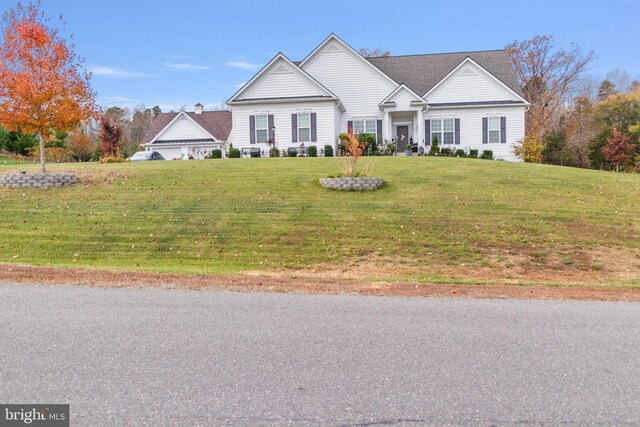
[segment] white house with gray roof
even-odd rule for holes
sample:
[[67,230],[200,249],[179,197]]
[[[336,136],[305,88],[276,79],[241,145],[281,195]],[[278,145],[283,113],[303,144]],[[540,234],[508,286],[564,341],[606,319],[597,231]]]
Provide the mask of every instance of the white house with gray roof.
[[524,115],[529,103],[523,98],[508,55],[505,50],[365,58],[332,33],[301,62],[293,62],[280,52],[234,95],[227,101],[232,111],[232,138],[236,148],[266,148],[268,139],[274,140],[278,148],[309,146],[335,145],[337,134],[350,131],[356,136],[364,132],[374,134],[379,144],[385,141],[394,141],[402,153],[409,142],[428,150],[433,138],[437,137],[441,148],[462,149],[492,150],[495,158],[517,161],[512,149],[524,135]]

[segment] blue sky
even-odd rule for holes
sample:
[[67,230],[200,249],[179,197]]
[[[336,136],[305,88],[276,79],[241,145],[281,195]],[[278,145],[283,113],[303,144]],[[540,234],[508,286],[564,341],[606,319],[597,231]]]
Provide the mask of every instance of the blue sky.
[[[263,2],[251,1],[158,0],[150,1],[128,0],[93,1],[79,0],[42,0],[43,9],[52,17],[62,14],[67,24],[67,32],[74,35],[77,53],[85,58],[85,65],[94,71],[92,83],[101,105],[133,106],[144,102],[147,106],[160,105],[165,111],[185,105],[190,109],[197,101],[207,105],[225,100],[280,50],[292,60],[301,60],[333,31],[356,50],[363,47],[389,49],[393,55],[494,49],[502,48],[510,41],[527,39],[537,34],[551,34],[563,47],[576,42],[585,49],[595,51],[597,59],[589,73],[599,77],[616,68],[624,69],[634,78],[640,77],[640,0],[611,0],[607,2],[562,0],[510,1],[432,0],[353,1],[341,0]],[[3,9],[14,0],[3,0]]]

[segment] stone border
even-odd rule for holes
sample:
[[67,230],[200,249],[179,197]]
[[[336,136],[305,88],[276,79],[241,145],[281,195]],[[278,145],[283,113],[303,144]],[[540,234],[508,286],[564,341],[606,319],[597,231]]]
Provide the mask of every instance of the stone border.
[[0,185],[11,188],[40,188],[44,189],[52,187],[60,187],[77,183],[79,181],[76,175],[69,173],[33,173],[29,174],[25,173],[9,173],[7,174],[0,175]]
[[377,189],[383,185],[385,181],[381,178],[350,177],[346,177],[342,178],[322,178],[319,180],[321,185],[325,188],[347,191],[368,191]]

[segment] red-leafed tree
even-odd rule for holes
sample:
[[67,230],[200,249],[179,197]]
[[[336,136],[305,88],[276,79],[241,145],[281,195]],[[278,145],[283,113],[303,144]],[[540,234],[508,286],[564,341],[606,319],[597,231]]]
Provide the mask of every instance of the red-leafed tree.
[[25,133],[36,133],[40,140],[40,155],[42,172],[46,172],[44,149],[46,142],[50,140],[52,131],[57,130],[71,131],[79,125],[81,121],[93,116],[95,111],[94,93],[90,86],[90,74],[83,69],[82,60],[74,52],[74,44],[68,44],[60,34],[58,28],[45,17],[38,3],[20,4],[6,12],[3,17],[1,30],[2,38],[0,45],[0,123],[9,130],[20,130]]
[[99,149],[103,157],[119,157],[121,144],[122,144],[123,132],[122,126],[115,120],[111,118],[106,113],[100,117],[100,126],[98,134],[98,138],[100,142]]
[[607,140],[607,144],[602,149],[603,155],[608,162],[615,164],[617,173],[619,170],[619,166],[631,163],[635,151],[635,147],[631,142],[630,136],[624,135],[614,128],[612,137]]

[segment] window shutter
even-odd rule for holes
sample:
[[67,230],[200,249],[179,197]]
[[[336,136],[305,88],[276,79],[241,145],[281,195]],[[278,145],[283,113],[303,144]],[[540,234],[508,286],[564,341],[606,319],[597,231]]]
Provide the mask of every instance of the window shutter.
[[252,115],[249,117],[250,135],[250,144],[255,144],[256,142],[255,122],[255,117],[256,116]]
[[311,130],[311,142],[317,142],[317,122],[316,113],[312,113],[310,114]]
[[501,143],[506,143],[506,117],[501,117],[500,120],[500,125]]
[[431,131],[430,126],[430,120],[426,119],[428,120],[425,120],[425,137],[426,145],[431,145],[431,140],[430,135]]
[[454,136],[456,145],[460,145],[460,120],[461,119],[457,118],[455,120],[455,134]]
[[348,121],[347,124],[347,133],[351,135],[353,135],[353,121]]
[[377,142],[378,144],[382,144],[383,143],[383,139],[382,120],[377,120]]
[[482,142],[483,144],[487,144],[488,142],[488,118],[484,117],[483,119],[482,117]]
[[297,128],[297,113],[296,115],[295,113],[291,115],[292,129],[292,142],[296,142],[298,141]]
[[269,140],[274,141],[274,136],[275,138],[274,131],[274,115],[268,115],[268,128],[269,126],[268,133],[269,137],[268,138]]

